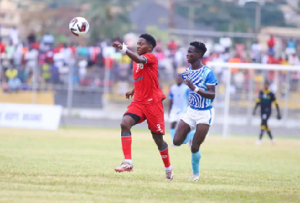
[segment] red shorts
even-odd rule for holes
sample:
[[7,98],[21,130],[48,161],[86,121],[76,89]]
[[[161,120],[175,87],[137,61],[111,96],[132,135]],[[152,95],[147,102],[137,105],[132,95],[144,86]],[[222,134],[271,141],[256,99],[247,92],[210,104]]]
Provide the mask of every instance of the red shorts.
[[146,120],[147,120],[148,126],[152,133],[165,135],[165,131],[164,112],[162,101],[159,101],[158,103],[150,105],[146,105],[135,103],[131,103],[127,108],[127,110],[124,115],[130,115],[136,122],[137,123],[141,123]]

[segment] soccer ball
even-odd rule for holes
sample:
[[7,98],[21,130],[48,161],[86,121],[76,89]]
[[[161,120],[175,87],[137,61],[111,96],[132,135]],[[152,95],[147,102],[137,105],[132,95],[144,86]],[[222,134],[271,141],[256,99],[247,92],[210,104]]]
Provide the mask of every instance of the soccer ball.
[[87,20],[85,18],[81,17],[77,17],[73,19],[72,19],[69,25],[69,28],[72,34],[74,34],[76,36],[81,36],[85,35],[88,31],[89,29],[89,24]]

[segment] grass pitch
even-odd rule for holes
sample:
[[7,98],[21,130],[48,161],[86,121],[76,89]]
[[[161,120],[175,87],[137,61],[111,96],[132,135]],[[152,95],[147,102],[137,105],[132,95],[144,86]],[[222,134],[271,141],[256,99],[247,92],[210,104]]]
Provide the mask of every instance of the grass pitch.
[[[215,136],[211,136],[207,138],[201,150],[202,156],[200,165],[201,181],[197,182],[188,182],[187,179],[191,172],[189,147],[185,145],[178,148],[170,148],[170,154],[175,176],[172,182],[165,181],[163,164],[158,151],[148,132],[144,131],[133,130],[133,156],[134,172],[121,174],[114,172],[113,168],[121,163],[123,159],[120,140],[119,129],[97,129],[79,128],[61,129],[57,131],[40,131],[0,128],[0,202],[111,202],[115,203],[122,202],[138,203],[183,202],[300,202],[300,139],[277,139],[277,143],[272,147],[266,137],[261,147],[254,144],[256,138],[236,137],[225,139]],[[170,144],[170,138],[166,135],[166,139]]]

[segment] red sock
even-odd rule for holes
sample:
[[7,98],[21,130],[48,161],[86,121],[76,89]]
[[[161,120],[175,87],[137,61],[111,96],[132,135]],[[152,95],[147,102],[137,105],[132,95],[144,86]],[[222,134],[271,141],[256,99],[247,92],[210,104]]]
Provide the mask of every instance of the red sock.
[[165,150],[159,151],[161,155],[163,161],[166,168],[171,166],[169,155],[168,150],[168,146],[167,148],[163,149]]
[[122,131],[121,141],[122,139],[122,148],[125,160],[126,159],[131,159],[131,148],[132,140],[130,132],[125,135],[124,135]]

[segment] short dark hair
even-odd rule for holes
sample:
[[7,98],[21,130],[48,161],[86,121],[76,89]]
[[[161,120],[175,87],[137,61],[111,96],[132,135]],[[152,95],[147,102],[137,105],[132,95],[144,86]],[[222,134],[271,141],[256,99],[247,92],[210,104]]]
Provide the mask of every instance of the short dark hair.
[[146,40],[148,44],[152,45],[153,49],[156,47],[156,41],[152,35],[145,33],[146,34],[141,34],[139,38],[142,38]]
[[271,83],[271,81],[267,79],[264,81],[264,84],[266,84],[270,85]]
[[201,57],[204,57],[202,56],[206,53],[207,49],[204,43],[196,41],[192,42],[191,41],[190,45],[195,47],[198,53],[199,52],[200,53],[201,51],[202,55]]

